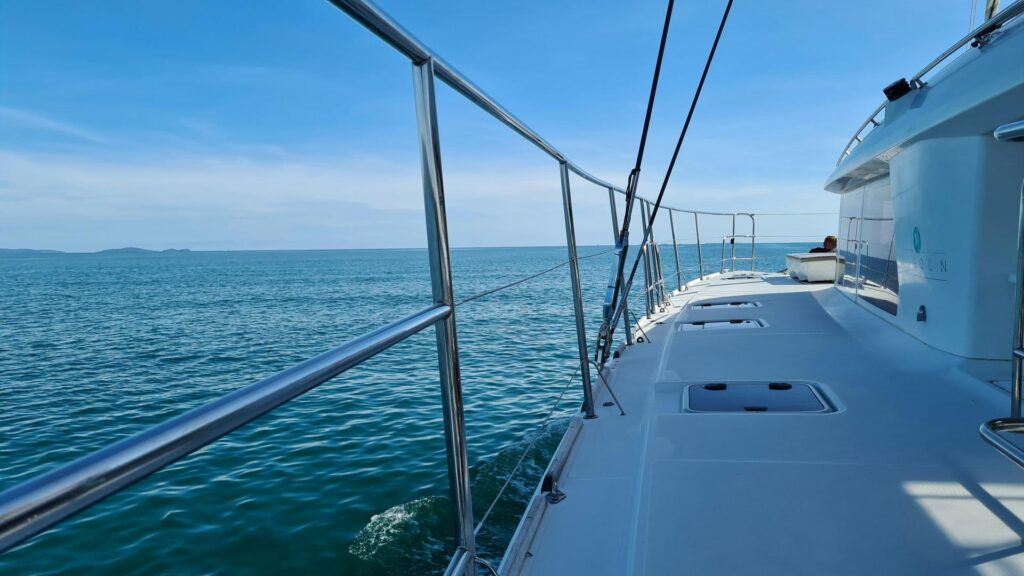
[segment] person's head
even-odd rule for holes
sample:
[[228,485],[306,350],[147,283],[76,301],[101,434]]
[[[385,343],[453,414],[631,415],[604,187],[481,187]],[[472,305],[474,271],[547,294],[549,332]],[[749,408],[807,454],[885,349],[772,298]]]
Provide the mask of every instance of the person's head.
[[832,235],[827,235],[823,242],[823,246],[826,250],[830,251],[835,251],[837,247],[838,241],[837,237]]

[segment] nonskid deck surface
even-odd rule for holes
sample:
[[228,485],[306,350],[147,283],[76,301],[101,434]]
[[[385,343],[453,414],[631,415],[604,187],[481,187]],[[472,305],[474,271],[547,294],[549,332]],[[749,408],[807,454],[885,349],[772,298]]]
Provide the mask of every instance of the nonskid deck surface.
[[[583,421],[558,484],[568,498],[543,508],[521,565],[525,574],[1024,574],[1024,473],[985,444],[977,434],[980,423],[1007,412],[1007,394],[988,381],[1006,378],[1009,363],[968,361],[936,351],[897,330],[826,285],[800,284],[784,276],[768,274],[754,278],[706,281],[674,298],[675,307],[644,328],[652,341],[626,349],[608,377],[627,414],[620,416],[603,389],[597,397],[598,419]],[[686,413],[686,386],[696,383],[810,382],[830,404],[831,413]],[[682,323],[715,319],[757,319],[763,327],[740,330],[680,330]],[[692,303],[756,301],[759,306],[692,309]]]

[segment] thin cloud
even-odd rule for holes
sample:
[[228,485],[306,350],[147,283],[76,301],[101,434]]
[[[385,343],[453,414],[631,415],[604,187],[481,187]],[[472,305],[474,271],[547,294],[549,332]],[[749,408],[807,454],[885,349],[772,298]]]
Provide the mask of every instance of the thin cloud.
[[0,106],[0,124],[29,129],[57,133],[97,143],[105,143],[107,140],[95,133],[72,124],[55,120],[46,116],[37,113],[5,106]]
[[[102,157],[31,152],[0,148],[0,201],[6,208],[0,215],[0,244],[78,250],[130,245],[218,248],[299,248],[377,246],[417,246],[423,244],[420,161],[413,154],[399,155],[323,153],[315,156],[286,151],[278,154],[242,149],[161,153],[106,150]],[[444,175],[452,244],[458,246],[557,245],[564,241],[558,171],[552,165],[508,157],[499,162],[462,157],[447,164]],[[729,211],[737,207],[768,212],[805,211],[828,207],[834,196],[820,191],[813,183],[795,180],[786,182],[700,185],[694,182],[666,202],[680,207]],[[577,239],[581,244],[610,242],[607,191],[572,177]],[[758,220],[758,233],[777,235],[834,233],[835,217],[812,218],[767,218]],[[706,242],[728,233],[728,218],[701,218],[701,232]],[[688,241],[690,220],[676,220],[680,242]],[[661,241],[668,239],[664,214],[656,227]]]

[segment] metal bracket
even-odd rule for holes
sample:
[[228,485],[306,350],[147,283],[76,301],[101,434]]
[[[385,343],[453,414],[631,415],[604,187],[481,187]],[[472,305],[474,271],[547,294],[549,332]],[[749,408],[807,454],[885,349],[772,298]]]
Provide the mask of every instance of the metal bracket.
[[552,475],[546,475],[542,481],[541,490],[542,492],[546,492],[546,499],[549,504],[556,504],[567,498],[567,495],[558,488],[558,484]]
[[555,483],[551,492],[550,492],[545,496],[549,504],[556,504],[562,501],[568,497],[564,492],[560,491],[556,483]]

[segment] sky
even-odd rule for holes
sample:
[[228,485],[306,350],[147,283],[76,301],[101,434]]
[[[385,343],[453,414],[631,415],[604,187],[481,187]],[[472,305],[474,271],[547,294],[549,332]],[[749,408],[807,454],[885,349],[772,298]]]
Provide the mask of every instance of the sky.
[[[0,247],[87,251],[126,246],[204,250],[422,247],[426,244],[410,62],[325,0],[178,2],[3,0],[0,4]],[[837,212],[839,198],[821,188],[856,126],[883,100],[881,89],[898,78],[911,76],[968,31],[972,0],[736,0],[665,201],[670,206],[710,211],[776,213]],[[662,0],[522,0],[514,2],[379,0],[382,9],[581,167],[623,187],[636,154],[666,2]],[[450,238],[453,246],[561,245],[565,242],[558,168],[553,160],[439,82],[438,110]],[[676,4],[639,192],[655,197],[726,0],[680,0]],[[575,178],[571,179],[580,245],[612,243],[607,191]],[[837,216],[761,216],[756,225],[763,238],[814,239],[835,231]],[[719,242],[729,219],[708,217],[701,220],[702,240]],[[692,220],[676,224],[679,242],[693,241]],[[662,241],[669,235],[662,214],[656,229]]]

